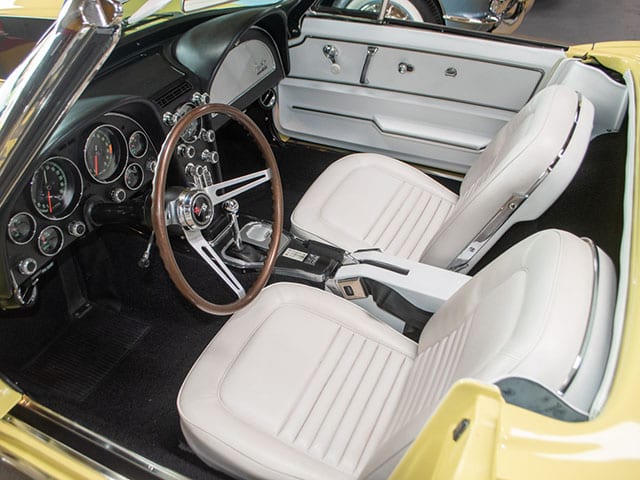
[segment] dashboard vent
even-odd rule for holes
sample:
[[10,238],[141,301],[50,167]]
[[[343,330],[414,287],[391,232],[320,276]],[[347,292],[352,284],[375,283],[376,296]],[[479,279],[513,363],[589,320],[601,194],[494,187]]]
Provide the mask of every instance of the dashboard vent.
[[162,108],[167,106],[185,94],[190,92],[193,88],[193,87],[189,81],[184,80],[178,82],[171,85],[154,96],[154,101]]

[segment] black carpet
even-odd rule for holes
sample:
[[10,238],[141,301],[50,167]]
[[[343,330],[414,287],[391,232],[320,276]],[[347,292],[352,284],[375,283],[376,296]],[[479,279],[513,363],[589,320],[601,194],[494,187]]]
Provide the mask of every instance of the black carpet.
[[136,345],[151,328],[145,323],[98,306],[83,317],[74,321],[47,347],[22,369],[21,374],[44,390],[65,399],[83,401],[93,392],[100,383]]

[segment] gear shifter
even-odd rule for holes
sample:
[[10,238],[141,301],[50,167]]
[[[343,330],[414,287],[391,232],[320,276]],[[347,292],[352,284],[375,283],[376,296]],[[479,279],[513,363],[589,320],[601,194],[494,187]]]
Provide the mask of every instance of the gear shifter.
[[223,209],[229,216],[231,231],[233,239],[227,250],[227,254],[231,255],[231,256],[248,263],[256,263],[263,262],[265,257],[264,254],[251,245],[242,242],[238,221],[239,203],[234,198],[223,203]]
[[240,231],[238,223],[238,218],[239,204],[237,200],[233,199],[224,201],[223,208],[229,215],[233,238],[234,248],[240,252],[243,248],[243,244],[240,235]]

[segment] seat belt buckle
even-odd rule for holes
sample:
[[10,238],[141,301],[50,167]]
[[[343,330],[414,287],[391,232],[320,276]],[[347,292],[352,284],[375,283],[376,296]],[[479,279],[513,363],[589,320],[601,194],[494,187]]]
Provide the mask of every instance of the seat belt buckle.
[[337,285],[341,294],[344,299],[351,300],[362,299],[367,297],[366,291],[362,283],[360,278],[351,278],[347,279],[342,279],[337,281]]

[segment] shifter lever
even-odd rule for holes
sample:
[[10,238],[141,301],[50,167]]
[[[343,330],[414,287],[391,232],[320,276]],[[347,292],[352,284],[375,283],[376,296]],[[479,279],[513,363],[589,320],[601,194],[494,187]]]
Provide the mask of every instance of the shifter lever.
[[154,232],[152,231],[145,250],[142,256],[139,260],[137,264],[139,268],[148,268],[150,265],[150,261],[151,249],[153,245],[154,239]]
[[238,223],[238,217],[239,205],[238,200],[232,199],[224,202],[223,208],[229,215],[233,238],[234,246],[237,250],[242,250],[243,246],[242,241],[240,235],[240,231]]

